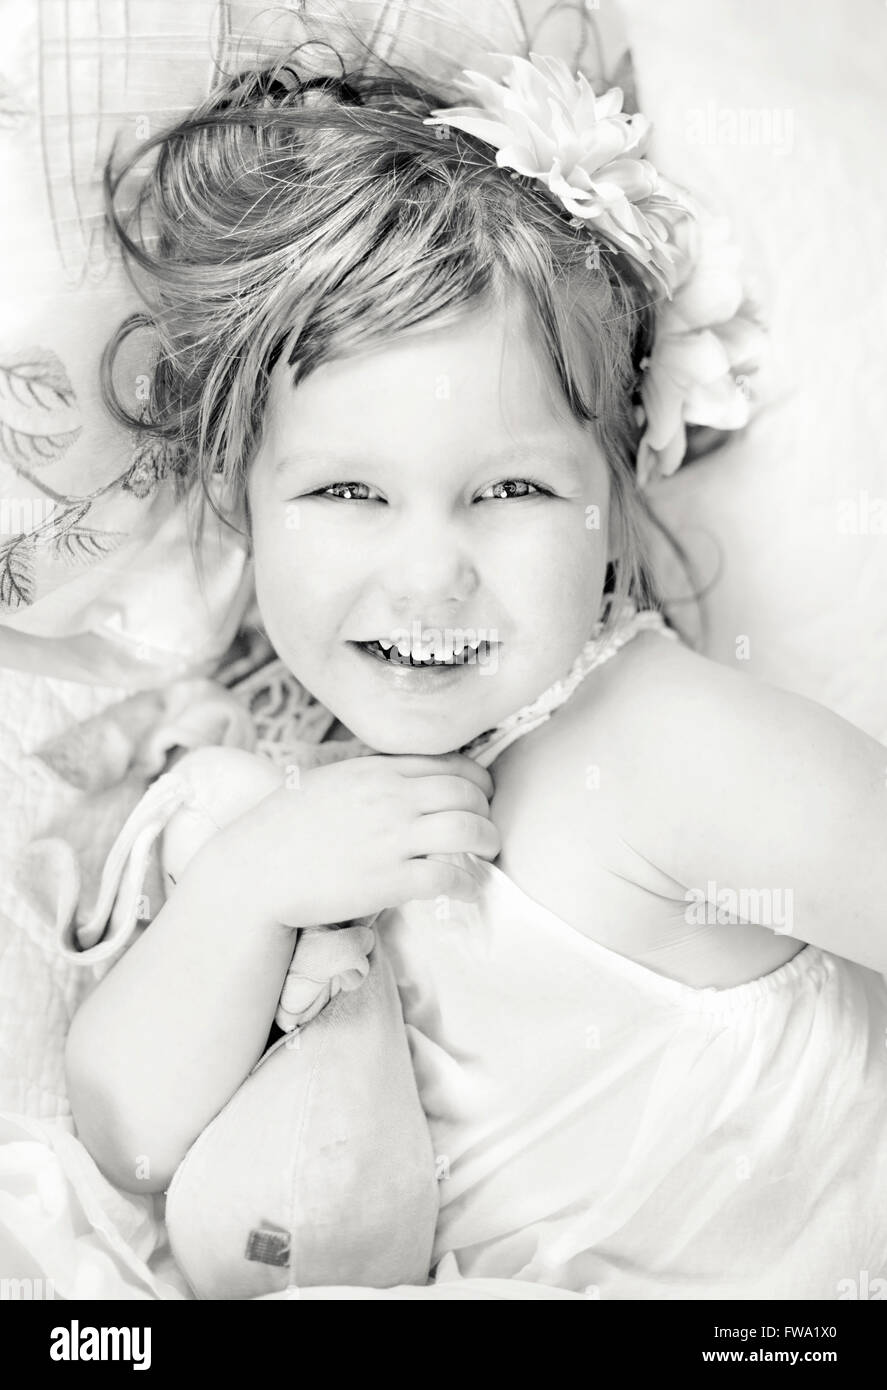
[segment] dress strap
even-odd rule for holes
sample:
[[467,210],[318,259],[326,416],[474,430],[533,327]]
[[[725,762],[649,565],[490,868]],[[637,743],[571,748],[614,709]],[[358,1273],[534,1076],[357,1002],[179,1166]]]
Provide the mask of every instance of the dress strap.
[[580,651],[566,676],[556,681],[536,699],[507,718],[498,726],[479,735],[460,750],[487,768],[501,752],[514,741],[544,723],[555,710],[566,702],[589,673],[612,657],[623,646],[641,631],[653,630],[676,641],[679,635],[668,626],[661,612],[652,609],[638,611],[633,604],[627,604],[616,621],[607,632],[604,620],[597,623],[592,636]]

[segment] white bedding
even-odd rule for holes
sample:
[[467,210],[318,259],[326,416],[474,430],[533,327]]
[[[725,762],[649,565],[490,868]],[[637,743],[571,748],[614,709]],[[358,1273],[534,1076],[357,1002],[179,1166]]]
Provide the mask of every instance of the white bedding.
[[53,903],[46,877],[35,873],[27,885],[17,882],[15,872],[27,844],[62,808],[76,803],[79,793],[32,754],[45,740],[99,712],[125,695],[119,688],[52,679],[40,675],[4,669],[0,672],[0,803],[4,808],[0,824],[0,1109],[52,1120],[69,1114],[63,1078],[63,1045],[69,1019],[90,983],[89,974],[72,969],[55,951]]
[[60,1297],[164,1298],[185,1296],[185,1284],[172,1268],[164,1276],[163,1231],[154,1200],[119,1193],[106,1182],[75,1137],[64,1085],[63,1052],[68,1025],[76,1007],[95,980],[95,971],[75,968],[56,951],[54,901],[58,883],[47,863],[25,880],[17,872],[26,845],[62,808],[74,804],[81,795],[32,753],[42,743],[121,699],[125,692],[117,688],[57,680],[25,672],[2,670],[0,674],[0,802],[6,810],[0,821],[0,1278],[38,1281],[25,1286],[33,1293],[51,1288]]

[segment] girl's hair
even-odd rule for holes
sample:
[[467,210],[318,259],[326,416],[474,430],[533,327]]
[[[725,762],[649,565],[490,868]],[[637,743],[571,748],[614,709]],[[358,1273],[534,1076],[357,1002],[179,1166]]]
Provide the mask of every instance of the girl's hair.
[[[454,100],[401,70],[300,79],[294,53],[283,63],[227,78],[187,118],[144,143],[115,171],[113,152],[105,171],[106,206],[128,268],[149,309],[122,324],[106,350],[103,366],[104,395],[113,413],[132,430],[161,436],[184,464],[186,484],[196,499],[192,537],[197,548],[208,506],[229,526],[210,491],[216,474],[248,520],[245,479],[260,438],[270,373],[283,352],[295,386],[322,363],[381,343],[416,326],[453,320],[484,303],[522,297],[573,417],[591,426],[608,461],[620,559],[606,576],[612,615],[626,596],[642,607],[662,606],[648,557],[651,525],[663,534],[688,569],[685,554],[654,515],[636,480],[640,362],[650,352],[654,325],[653,297],[631,260],[615,252],[603,253],[536,182],[500,170],[489,147],[465,133],[423,124],[422,117]],[[136,410],[116,391],[113,368],[118,352],[131,333],[147,326],[155,332],[155,356],[148,407]],[[120,185],[155,146],[158,154],[128,214],[115,206]]]

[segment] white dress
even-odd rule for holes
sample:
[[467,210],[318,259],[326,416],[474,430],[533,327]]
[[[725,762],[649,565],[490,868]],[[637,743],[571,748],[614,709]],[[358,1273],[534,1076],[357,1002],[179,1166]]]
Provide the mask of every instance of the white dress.
[[[595,942],[531,899],[498,868],[475,855],[453,855],[475,874],[482,889],[476,902],[416,900],[336,932],[301,933],[277,1017],[282,1028],[311,1017],[334,989],[359,987],[374,934],[381,934],[397,980],[419,1091],[432,1135],[441,1200],[434,1255],[437,1285],[447,1297],[465,1290],[535,1289],[613,1299],[887,1299],[887,978],[811,945],[763,978],[725,989],[694,987],[672,980]],[[99,934],[116,894],[111,928],[99,945],[71,956],[85,963],[109,961],[130,938],[147,850],[190,789],[175,769],[159,778],[130,817],[112,849],[96,910],[80,935]],[[585,676],[643,629],[667,630],[658,614],[628,609],[609,631],[599,626],[564,679],[462,750],[487,767],[507,745],[555,713]],[[292,724],[286,699],[263,751],[277,762],[359,755],[371,751],[357,743],[288,745],[280,731]]]
[[[499,869],[474,854],[452,856],[475,874],[482,890],[476,903],[415,901],[377,919],[398,982],[419,1090],[434,1142],[442,1203],[434,1252],[438,1278],[521,1279],[614,1299],[887,1299],[887,979],[811,945],[763,978],[726,989],[696,988],[677,982],[596,943],[528,897]],[[638,613],[603,651],[590,644],[578,679],[654,618]],[[540,721],[522,717],[517,734]],[[493,744],[493,756],[517,733]]]

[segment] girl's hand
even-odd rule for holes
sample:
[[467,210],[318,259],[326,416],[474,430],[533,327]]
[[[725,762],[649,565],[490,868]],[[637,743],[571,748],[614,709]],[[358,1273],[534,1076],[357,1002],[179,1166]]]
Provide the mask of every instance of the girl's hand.
[[439,854],[470,853],[492,860],[499,854],[500,840],[488,810],[494,784],[488,772],[463,754],[441,755],[375,755],[356,758],[302,772],[297,788],[279,787],[216,834],[206,848],[219,875],[253,885],[261,917],[294,928],[323,925],[369,915],[412,899],[449,895],[469,900],[476,894],[475,880],[467,869],[431,857]]

